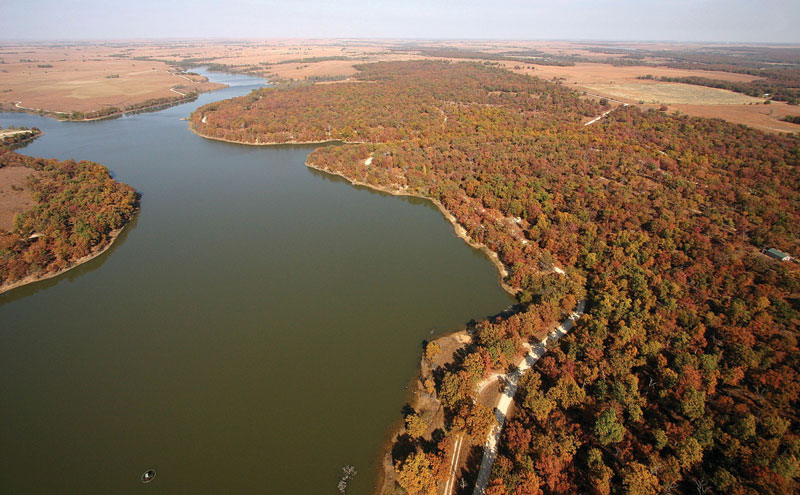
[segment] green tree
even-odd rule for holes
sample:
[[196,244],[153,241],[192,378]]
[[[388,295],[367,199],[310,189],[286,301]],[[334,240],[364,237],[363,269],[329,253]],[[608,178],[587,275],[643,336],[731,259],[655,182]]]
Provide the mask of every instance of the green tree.
[[692,387],[688,387],[681,402],[681,411],[690,419],[696,419],[702,416],[705,411],[705,404],[706,396],[705,392],[700,391]]
[[595,434],[599,442],[603,445],[620,442],[624,436],[625,430],[624,426],[617,421],[617,413],[612,407],[604,411],[598,418],[595,423]]

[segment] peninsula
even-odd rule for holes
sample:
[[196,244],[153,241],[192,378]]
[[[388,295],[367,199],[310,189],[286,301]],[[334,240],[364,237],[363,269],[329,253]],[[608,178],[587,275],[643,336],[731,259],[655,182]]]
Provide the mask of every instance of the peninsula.
[[40,280],[56,276],[101,254],[112,244],[126,224],[131,220],[138,206],[138,196],[134,189],[111,178],[107,169],[96,163],[85,161],[62,161],[25,156],[12,151],[7,146],[0,146],[0,293]]
[[798,488],[797,383],[797,293],[800,281],[795,265],[766,257],[760,249],[768,245],[789,253],[800,252],[800,137],[772,134],[725,122],[627,106],[482,62],[411,61],[357,65],[356,83],[259,89],[245,96],[200,107],[190,118],[193,130],[209,138],[253,144],[341,140],[345,144],[318,148],[308,156],[308,165],[381,189],[431,198],[444,206],[471,241],[485,245],[506,269],[504,280],[517,294],[519,311],[471,326],[467,336],[441,360],[439,344],[426,347],[430,373],[421,380],[416,410],[409,412],[391,450],[384,489],[388,494],[396,483],[410,494],[442,493],[462,479],[467,487],[475,483],[480,458],[455,455],[464,438],[478,448],[495,426],[490,400],[478,395],[478,384],[495,373],[502,375],[527,352],[527,343],[540,340],[584,299],[586,310],[574,329],[562,338],[522,378],[502,434],[485,493],[610,493],[614,485],[636,493],[693,492],[699,480],[718,491],[790,493]]

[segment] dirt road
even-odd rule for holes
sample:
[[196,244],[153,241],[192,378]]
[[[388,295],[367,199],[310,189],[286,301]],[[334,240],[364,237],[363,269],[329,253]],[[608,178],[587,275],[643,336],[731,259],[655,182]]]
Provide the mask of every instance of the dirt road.
[[523,359],[516,370],[512,373],[505,375],[506,387],[495,409],[495,414],[497,425],[490,434],[484,447],[484,454],[474,490],[472,495],[484,495],[494,461],[496,457],[500,436],[505,419],[516,392],[519,380],[525,372],[545,354],[548,345],[554,344],[564,335],[573,328],[576,321],[582,316],[585,309],[585,301],[580,301],[576,307],[574,312],[560,325],[539,343],[531,347],[530,351]]

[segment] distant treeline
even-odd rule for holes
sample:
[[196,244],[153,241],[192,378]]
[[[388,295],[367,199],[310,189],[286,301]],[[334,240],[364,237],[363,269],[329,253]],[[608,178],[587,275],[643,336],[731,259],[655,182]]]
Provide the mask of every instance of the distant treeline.
[[769,93],[770,99],[796,104],[800,103],[800,49],[794,48],[751,46],[723,47],[711,47],[688,50],[672,50],[623,49],[611,46],[605,47],[594,46],[585,49],[596,53],[625,54],[621,59],[610,59],[609,63],[617,65],[664,66],[678,69],[693,70],[719,71],[752,75],[761,79],[748,82],[733,82],[704,77],[658,78],[663,81],[676,82],[719,88],[759,97]]
[[293,64],[316,63],[328,61],[335,61],[352,60],[352,58],[345,56],[324,56],[318,57],[314,57],[300,58],[295,59],[291,59],[274,62],[275,65],[282,64]]
[[66,120],[77,121],[109,118],[127,113],[131,113],[194,100],[198,96],[197,92],[191,91],[184,96],[170,97],[166,97],[154,99],[150,99],[143,102],[126,106],[121,108],[112,106],[104,108],[100,110],[88,112],[73,111],[65,117],[61,116]]
[[557,56],[536,50],[514,51],[495,53],[455,48],[423,47],[398,47],[393,50],[400,51],[406,51],[410,50],[419,52],[420,55],[432,57],[485,60],[498,61],[512,61],[533,64],[557,66],[571,66],[581,60],[575,57],[567,56]]
[[[400,51],[416,51],[422,55],[434,57],[470,59],[497,61],[513,61],[530,64],[564,66],[571,66],[577,63],[605,63],[616,66],[637,66],[652,67],[665,66],[678,69],[732,72],[756,76],[762,79],[749,82],[733,82],[699,76],[681,77],[662,77],[657,80],[668,82],[677,82],[723,89],[762,98],[767,93],[769,99],[795,104],[800,103],[800,49],[789,48],[740,47],[687,50],[661,50],[631,49],[597,46],[584,48],[591,52],[622,56],[603,59],[582,57],[573,55],[556,55],[537,50],[513,50],[501,52],[489,52],[448,47],[437,47],[413,45],[404,45],[393,48]],[[644,79],[656,79],[652,76],[640,76]]]

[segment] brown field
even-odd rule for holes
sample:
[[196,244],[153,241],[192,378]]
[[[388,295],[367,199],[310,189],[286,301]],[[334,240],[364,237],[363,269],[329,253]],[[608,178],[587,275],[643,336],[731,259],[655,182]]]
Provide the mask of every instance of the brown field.
[[783,102],[772,102],[768,105],[669,105],[670,111],[678,110],[692,116],[723,119],[732,122],[747,125],[768,132],[800,132],[800,124],[795,124],[779,120],[787,115],[800,116],[800,106],[790,105]]
[[5,45],[0,48],[0,104],[7,108],[15,107],[31,111],[41,109],[52,112],[93,111],[109,106],[122,107],[140,103],[151,99],[181,96],[170,89],[181,93],[209,91],[222,86],[205,82],[201,78],[177,75],[173,68],[162,62],[142,61],[109,57],[116,52],[105,47],[93,48],[78,46],[57,48],[43,47],[22,47]]
[[637,83],[596,84],[585,84],[580,86],[594,93],[611,96],[627,103],[674,104],[705,105],[737,105],[762,104],[765,100],[725,90],[693,85],[676,83],[639,82]]
[[37,171],[24,167],[4,167],[0,169],[0,230],[11,231],[13,228],[13,221],[17,213],[28,210],[36,205],[29,190],[24,189],[25,180],[30,176],[38,173]]
[[[562,67],[558,66],[530,65],[511,62],[503,62],[506,67],[517,72],[524,73],[546,79],[563,79],[564,83],[581,85],[590,84],[610,84],[643,82],[636,77],[650,75],[657,77],[681,77],[696,76],[735,82],[749,82],[759,78],[751,75],[717,71],[676,69],[667,67],[618,66],[602,63],[579,63],[573,66]],[[521,68],[515,70],[516,66],[532,67],[532,69]]]
[[[255,41],[249,42],[144,42],[52,45],[48,44],[8,44],[0,46],[0,106],[28,111],[42,110],[59,113],[96,111],[109,106],[124,107],[157,98],[178,97],[180,93],[211,91],[223,86],[205,82],[200,78],[181,73],[164,61],[181,61],[187,59],[203,59],[200,63],[206,62],[233,66],[234,71],[247,71],[264,76],[292,79],[305,79],[309,77],[346,77],[355,73],[354,65],[369,61],[420,58],[387,52],[381,41],[370,45],[312,41],[306,42],[274,40],[268,43]],[[287,60],[334,56],[345,57],[349,60],[331,60],[318,62],[278,63]]]
[[[251,69],[250,72],[265,76],[301,80],[311,77],[326,77],[349,76],[355,73],[355,65],[368,62],[398,60],[407,60],[424,58],[412,53],[396,53],[387,49],[399,43],[382,40],[350,42],[342,40],[271,40],[244,42],[234,45],[200,42],[183,44],[179,46],[152,46],[135,50],[138,56],[146,56],[159,59],[177,61],[194,58],[208,59],[211,63],[233,66],[236,70]],[[346,57],[348,60],[328,60],[316,62],[299,61],[315,57]],[[294,60],[298,62],[282,63]]]
[[[107,106],[123,107],[156,98],[176,97],[178,92],[214,90],[217,86],[197,80],[188,81],[165,61],[224,64],[233,72],[245,72],[269,78],[300,80],[315,78],[345,80],[356,72],[355,65],[367,62],[424,58],[413,48],[428,46],[474,50],[492,53],[515,50],[536,50],[555,55],[572,55],[599,61],[595,63],[582,62],[568,67],[529,64],[511,61],[499,63],[508,69],[550,80],[556,80],[595,97],[605,97],[632,104],[666,104],[687,114],[722,118],[773,132],[792,132],[800,126],[779,121],[783,115],[798,113],[798,108],[775,102],[771,105],[754,105],[762,100],[724,90],[681,84],[638,80],[637,76],[672,77],[699,76],[735,82],[753,81],[755,76],[725,72],[678,69],[660,67],[614,66],[602,62],[622,55],[589,51],[604,44],[587,42],[501,41],[319,40],[275,40],[157,41],[52,44],[7,44],[0,47],[0,105],[29,111],[44,110],[62,112],[99,110]],[[690,50],[701,45],[682,43],[614,43],[613,48]],[[346,57],[342,60],[307,60],[315,57]]]

